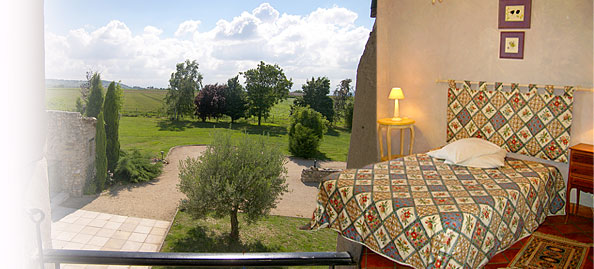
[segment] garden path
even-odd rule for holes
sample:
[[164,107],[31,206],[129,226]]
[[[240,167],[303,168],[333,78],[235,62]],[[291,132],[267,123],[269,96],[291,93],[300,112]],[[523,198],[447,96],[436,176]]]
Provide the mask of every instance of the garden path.
[[[190,157],[197,158],[206,150],[206,146],[179,146],[171,149],[167,158],[169,164],[164,166],[163,173],[155,180],[148,183],[111,187],[111,189],[102,193],[98,196],[89,196],[81,198],[72,198],[61,204],[62,207],[81,208],[88,211],[100,212],[126,216],[172,221],[180,201],[184,196],[177,188],[179,171],[178,167],[179,161]],[[290,157],[286,165],[288,171],[287,180],[289,187],[289,192],[284,194],[271,214],[276,215],[310,218],[316,206],[317,184],[305,184],[300,181],[300,176],[303,169],[313,165],[313,161]],[[345,169],[346,162],[317,162],[320,167]]]

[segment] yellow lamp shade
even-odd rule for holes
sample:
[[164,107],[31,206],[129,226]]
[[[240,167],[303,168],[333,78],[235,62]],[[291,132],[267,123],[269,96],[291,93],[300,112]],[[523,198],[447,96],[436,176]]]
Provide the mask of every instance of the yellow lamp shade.
[[392,88],[388,98],[394,100],[400,99],[404,99],[404,96],[401,88]]

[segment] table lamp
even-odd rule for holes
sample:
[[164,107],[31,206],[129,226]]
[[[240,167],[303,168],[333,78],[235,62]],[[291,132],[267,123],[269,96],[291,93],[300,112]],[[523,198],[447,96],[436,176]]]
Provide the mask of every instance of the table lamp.
[[394,106],[394,115],[392,119],[394,121],[400,121],[402,120],[399,115],[399,105],[398,100],[400,99],[404,99],[404,96],[401,88],[392,88],[390,93],[388,97],[389,99],[393,99],[395,103]]

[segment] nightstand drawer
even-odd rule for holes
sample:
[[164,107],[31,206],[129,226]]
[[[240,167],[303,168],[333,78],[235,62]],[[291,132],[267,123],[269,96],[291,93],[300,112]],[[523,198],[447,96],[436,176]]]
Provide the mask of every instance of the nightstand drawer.
[[591,181],[593,177],[593,169],[592,165],[589,165],[589,166],[576,163],[572,163],[570,167],[570,172],[572,176],[579,176],[583,178],[589,178]]
[[592,166],[593,164],[593,155],[591,154],[587,154],[582,152],[576,151],[572,151],[571,154],[571,162],[575,164],[577,163]]
[[592,177],[588,178],[586,178],[579,176],[573,176],[572,174],[570,181],[571,179],[572,186],[579,186],[585,188],[593,188],[593,182]]

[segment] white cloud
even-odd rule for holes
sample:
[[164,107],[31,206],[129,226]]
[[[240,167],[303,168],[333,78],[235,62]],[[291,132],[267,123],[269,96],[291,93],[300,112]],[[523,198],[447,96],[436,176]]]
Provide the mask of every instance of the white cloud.
[[201,23],[201,21],[195,20],[188,20],[180,24],[177,30],[174,35],[177,37],[179,37],[183,36],[187,34],[192,34],[198,30],[198,27]]
[[94,30],[87,28],[71,30],[67,35],[58,35],[50,32],[46,33],[46,78],[81,79],[88,68],[102,72],[102,77],[109,80],[120,80],[127,85],[166,87],[176,64],[187,59],[197,60],[200,66],[200,71],[204,76],[204,84],[221,83],[243,71],[255,67],[260,60],[272,64],[277,63],[294,82],[293,89],[300,89],[305,80],[312,77],[325,76],[329,77],[334,88],[344,78],[355,79],[356,68],[369,34],[370,29],[354,26],[357,14],[345,8],[335,7],[327,9],[320,8],[305,16],[282,14],[265,2],[250,12],[244,12],[230,21],[220,20],[212,29],[200,32],[198,28],[201,22],[197,20],[189,20],[180,24],[175,33],[166,33],[154,26],[146,26],[141,34],[133,34],[124,22],[114,20]]

